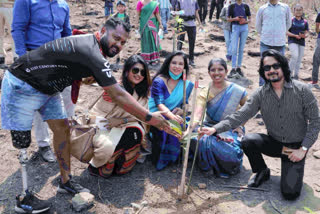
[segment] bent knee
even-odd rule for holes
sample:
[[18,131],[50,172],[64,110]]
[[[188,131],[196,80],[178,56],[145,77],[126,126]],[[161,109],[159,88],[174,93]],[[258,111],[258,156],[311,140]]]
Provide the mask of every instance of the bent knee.
[[253,133],[254,134],[246,134],[243,138],[241,142],[242,146],[243,149],[252,147],[254,144],[254,143],[257,139],[257,137],[260,137],[258,135]]

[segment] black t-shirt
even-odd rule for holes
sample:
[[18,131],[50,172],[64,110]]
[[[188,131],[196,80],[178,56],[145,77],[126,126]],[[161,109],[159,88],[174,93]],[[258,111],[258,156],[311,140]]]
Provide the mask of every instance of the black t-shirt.
[[11,73],[20,79],[26,82],[36,89],[43,93],[51,95],[63,91],[64,88],[71,85],[74,80],[80,80],[85,77],[93,76],[99,85],[103,87],[115,84],[116,80],[112,75],[109,62],[101,54],[98,42],[94,35],[89,34],[62,38],[49,42],[34,50],[28,52],[17,60],[9,69]]

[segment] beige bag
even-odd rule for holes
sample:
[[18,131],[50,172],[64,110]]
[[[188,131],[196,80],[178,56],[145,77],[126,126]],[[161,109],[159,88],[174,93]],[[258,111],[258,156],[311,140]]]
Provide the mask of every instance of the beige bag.
[[70,133],[71,131],[70,138],[70,146],[71,144],[70,152],[72,155],[80,161],[84,163],[88,163],[92,158],[94,153],[93,142],[93,138],[96,133],[96,128],[88,125],[83,125],[77,124],[79,125],[75,125],[71,126]]
[[[79,118],[79,120],[73,119],[70,122],[70,151],[71,155],[72,155],[80,161],[84,163],[88,163],[92,158],[94,154],[93,138],[96,133],[97,129],[96,125],[94,124],[89,124],[90,122],[90,118],[89,120],[87,113]],[[89,112],[91,109],[97,102],[102,96],[102,93],[98,98],[88,109]]]

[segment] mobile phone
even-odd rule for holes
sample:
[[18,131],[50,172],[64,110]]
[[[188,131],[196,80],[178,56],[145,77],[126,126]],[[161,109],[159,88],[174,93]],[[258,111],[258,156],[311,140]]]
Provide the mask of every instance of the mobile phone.
[[303,31],[299,32],[299,34],[306,34],[304,33],[306,32]]

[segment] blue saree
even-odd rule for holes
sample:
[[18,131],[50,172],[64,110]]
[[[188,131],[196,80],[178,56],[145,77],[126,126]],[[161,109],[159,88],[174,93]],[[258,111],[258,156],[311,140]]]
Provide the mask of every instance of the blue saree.
[[[150,130],[150,135],[152,143],[152,159],[156,166],[156,170],[160,170],[167,166],[170,163],[176,162],[179,156],[180,152],[180,144],[179,140],[175,137],[157,129],[152,126]],[[163,80],[158,76],[153,82],[151,89],[151,96],[149,99],[149,110],[152,112],[158,111],[157,105],[163,104],[171,111],[177,107],[181,108],[183,103],[183,81],[181,80],[179,81],[174,90],[170,94]],[[188,100],[193,88],[193,83],[187,80],[186,85],[186,100]]]
[[[198,164],[201,169],[205,171],[212,169],[218,177],[229,177],[229,175],[233,175],[238,173],[242,166],[243,152],[241,148],[241,143],[238,139],[238,134],[230,130],[218,135],[228,140],[223,142],[219,137],[204,135],[199,142]],[[204,125],[210,127],[219,122],[229,115],[236,111],[240,102],[247,94],[245,89],[233,83],[208,102],[207,103],[206,115]]]

